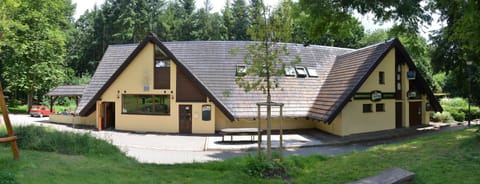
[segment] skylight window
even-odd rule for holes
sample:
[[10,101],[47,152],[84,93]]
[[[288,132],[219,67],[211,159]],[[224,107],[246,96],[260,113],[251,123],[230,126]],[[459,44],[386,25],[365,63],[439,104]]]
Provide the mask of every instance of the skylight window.
[[307,72],[305,68],[303,67],[295,67],[296,73],[297,73],[297,77],[305,77],[307,76]]
[[295,76],[296,75],[295,68],[291,67],[285,67],[285,75],[288,76]]
[[318,77],[318,76],[317,72],[315,68],[308,67],[307,70],[309,78],[310,77]]
[[247,70],[247,66],[245,65],[237,65],[236,68],[236,76],[243,76],[245,75]]

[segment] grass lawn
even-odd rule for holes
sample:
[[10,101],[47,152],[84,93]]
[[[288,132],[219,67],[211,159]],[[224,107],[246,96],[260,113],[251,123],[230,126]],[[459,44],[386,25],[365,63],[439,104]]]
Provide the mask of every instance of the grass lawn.
[[[235,158],[220,162],[170,165],[141,164],[124,156],[114,147],[103,141],[90,139],[86,134],[78,141],[76,137],[48,130],[36,130],[31,132],[20,129],[18,135],[24,139],[19,142],[21,149],[21,160],[14,162],[8,145],[0,146],[0,183],[9,181],[21,183],[282,183],[283,179],[265,179],[248,175],[249,164],[253,160],[248,157]],[[293,183],[344,183],[372,175],[391,167],[398,167],[417,173],[414,183],[478,183],[480,179],[480,138],[473,133],[476,129],[469,129],[423,137],[403,143],[376,147],[369,150],[338,156],[296,156],[288,157],[284,163],[290,179]],[[32,143],[35,136],[43,134],[47,137],[35,137],[41,139],[49,139],[44,143]],[[73,148],[68,148],[71,144],[78,145]]]

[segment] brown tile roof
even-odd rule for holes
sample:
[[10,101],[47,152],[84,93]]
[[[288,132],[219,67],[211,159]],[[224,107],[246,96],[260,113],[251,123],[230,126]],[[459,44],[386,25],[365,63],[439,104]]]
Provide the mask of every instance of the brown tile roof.
[[[188,41],[184,42],[162,42],[176,57],[180,63],[183,63],[220,102],[236,118],[252,118],[257,116],[257,108],[256,103],[266,101],[266,95],[261,92],[252,91],[247,93],[235,83],[235,73],[237,64],[244,64],[243,60],[246,52],[245,47],[246,44],[255,44],[255,42],[235,41]],[[315,77],[298,78],[294,77],[278,77],[280,87],[272,91],[272,101],[284,103],[284,117],[307,117],[310,108],[330,70],[335,60],[335,56],[353,51],[352,49],[339,48],[322,46],[309,46],[305,47],[301,44],[286,44],[291,55],[283,58],[286,63],[294,61],[298,55],[301,59],[299,66],[311,68],[315,68],[319,76]],[[238,49],[238,53],[234,56],[229,52],[233,49]]]
[[82,96],[83,94],[83,92],[86,86],[84,85],[64,85],[62,86],[58,86],[47,93],[47,96]]
[[[179,68],[185,70],[188,77],[197,83],[207,95],[229,119],[240,118],[252,118],[257,116],[257,108],[255,104],[266,100],[266,95],[261,92],[246,92],[235,84],[235,73],[237,64],[242,64],[246,52],[245,45],[256,43],[245,41],[193,41],[171,42],[160,42],[156,36],[152,34],[138,45],[117,45],[109,46],[98,67],[79,104],[78,112],[82,115],[87,115],[94,110],[95,101],[127,66],[144,46],[149,42],[155,43],[169,55]],[[294,60],[296,56],[301,58],[300,66],[317,69],[318,77],[297,78],[293,77],[278,77],[280,87],[272,91],[272,101],[284,103],[284,117],[307,117],[329,122],[334,118],[364,81],[392,46],[398,46],[404,53],[404,48],[396,39],[363,48],[358,50],[314,45],[305,47],[300,44],[286,44],[290,55],[282,58],[288,63]],[[239,49],[236,55],[231,54],[231,49]],[[413,65],[407,54],[409,65]],[[431,106],[435,108],[435,103]],[[277,113],[274,108],[273,113]]]

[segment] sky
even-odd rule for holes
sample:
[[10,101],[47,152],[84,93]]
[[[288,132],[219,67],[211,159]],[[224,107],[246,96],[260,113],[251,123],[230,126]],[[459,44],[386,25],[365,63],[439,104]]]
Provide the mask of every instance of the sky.
[[[355,17],[357,17],[364,27],[366,31],[373,31],[377,29],[387,29],[393,26],[393,22],[378,23],[374,22],[373,18],[373,14],[369,14],[365,15],[356,14]],[[76,3],[76,11],[73,18],[77,19],[81,15],[88,9],[93,9],[94,5],[100,6],[106,0],[73,0],[74,3]],[[441,27],[441,23],[438,22],[438,15],[433,15],[434,20],[431,25],[426,25],[422,26],[421,34],[428,40],[428,32],[432,30],[437,30]],[[214,12],[220,12],[224,6],[226,0],[210,0]],[[264,0],[265,4],[272,7],[276,6],[280,0]],[[196,7],[199,8],[203,7],[204,0],[196,0]]]
[[[101,5],[106,0],[73,0],[73,2],[77,4],[77,8],[74,16],[76,19],[85,12],[85,10],[89,9],[93,9],[94,5],[97,4],[97,6]],[[213,10],[211,11],[216,12],[220,12],[223,7],[224,7],[226,0],[210,0]],[[264,3],[268,5],[269,6],[276,6],[280,0],[264,0]],[[199,8],[203,7],[204,0],[196,0],[196,7]],[[230,0],[231,2],[234,0]]]

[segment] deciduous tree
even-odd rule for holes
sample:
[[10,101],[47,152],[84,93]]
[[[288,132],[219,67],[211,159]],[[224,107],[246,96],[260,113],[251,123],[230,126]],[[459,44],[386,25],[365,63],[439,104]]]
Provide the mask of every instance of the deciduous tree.
[[264,18],[255,18],[252,20],[260,20],[264,22],[255,22],[250,28],[257,31],[250,31],[251,37],[255,39],[256,43],[246,46],[247,51],[243,62],[247,65],[246,74],[236,77],[236,83],[247,92],[253,90],[262,91],[266,94],[267,114],[267,125],[266,129],[267,133],[267,159],[272,159],[271,144],[271,102],[271,90],[278,86],[278,77],[284,75],[284,69],[287,64],[295,65],[295,63],[299,62],[299,59],[288,63],[283,60],[283,57],[289,55],[286,45],[279,42],[289,39],[291,31],[287,29],[283,21],[289,18],[287,17],[274,17],[278,15],[280,16],[283,14],[274,14],[264,6],[263,7],[258,15]]
[[17,26],[9,27],[4,33],[4,39],[1,44],[2,49],[0,54],[4,65],[1,74],[6,83],[6,90],[13,91],[20,91],[28,94],[28,105],[31,107],[34,95],[38,93],[42,94],[57,85],[63,83],[66,78],[66,66],[65,62],[66,44],[66,30],[71,29],[71,23],[74,7],[69,0],[39,0],[35,1],[23,1],[6,5],[12,5],[9,10],[6,10],[7,17],[12,24]]

